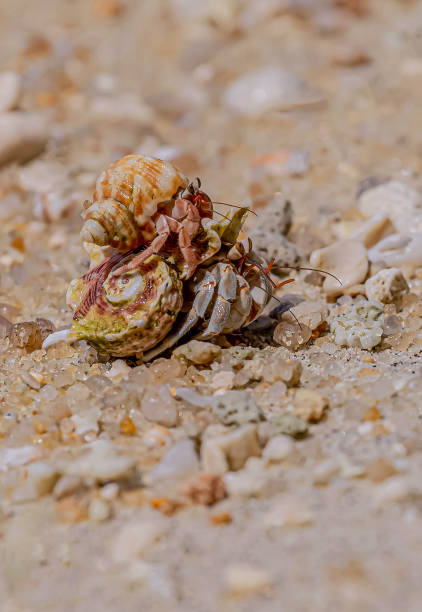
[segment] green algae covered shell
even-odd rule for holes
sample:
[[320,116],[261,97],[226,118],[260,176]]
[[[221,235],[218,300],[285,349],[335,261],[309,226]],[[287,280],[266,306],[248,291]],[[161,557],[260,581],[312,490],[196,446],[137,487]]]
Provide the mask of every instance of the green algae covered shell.
[[[173,325],[182,306],[182,283],[175,269],[157,255],[153,255],[137,268],[123,276],[115,276],[116,269],[128,262],[131,256],[122,260],[109,274],[102,286],[102,290],[87,314],[73,323],[69,336],[74,340],[86,340],[102,352],[121,357],[137,355],[159,343],[168,333]],[[67,303],[74,311],[81,300],[85,285],[83,278],[72,280],[67,293]]]

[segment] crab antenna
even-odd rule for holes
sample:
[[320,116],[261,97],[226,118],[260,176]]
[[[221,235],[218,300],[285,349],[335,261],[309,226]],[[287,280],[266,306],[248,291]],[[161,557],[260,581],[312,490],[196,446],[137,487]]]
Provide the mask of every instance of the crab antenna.
[[294,318],[299,326],[302,331],[302,327],[300,322],[290,307],[288,310],[288,311]]
[[330,276],[336,280],[341,285],[343,284],[342,283],[340,279],[333,274],[324,270],[316,269],[308,267],[303,267],[285,266],[281,266],[286,269],[290,269],[298,271],[303,270],[309,271],[313,271],[324,274]]
[[257,213],[248,207],[244,207],[232,204],[229,204],[224,202],[212,201],[212,204],[215,204],[227,206],[240,209],[243,208],[247,208],[248,211],[256,216],[258,216]]
[[215,213],[221,216],[221,217],[230,221],[231,219],[225,215],[224,215],[218,211],[214,210],[213,213]]

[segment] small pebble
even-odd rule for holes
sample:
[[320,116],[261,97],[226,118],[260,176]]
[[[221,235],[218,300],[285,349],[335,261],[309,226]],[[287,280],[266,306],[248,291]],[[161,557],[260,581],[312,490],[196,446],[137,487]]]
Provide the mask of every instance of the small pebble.
[[172,446],[166,453],[159,463],[153,468],[148,477],[149,483],[157,483],[171,480],[172,482],[185,480],[198,472],[199,468],[199,462],[193,442],[190,440],[181,440]]
[[211,343],[196,340],[192,340],[189,342],[180,346],[173,351],[173,356],[179,359],[183,359],[194,364],[207,365],[219,359],[222,351],[220,347]]
[[384,317],[383,332],[384,336],[391,336],[399,333],[402,329],[402,325],[400,319],[395,315],[390,315]]
[[299,325],[298,323],[292,323],[285,321],[281,321],[276,327],[273,334],[274,341],[288,349],[293,351],[305,345],[310,340],[312,333],[311,329],[307,326],[303,324]]
[[401,503],[410,500],[414,493],[414,491],[407,477],[401,476],[394,476],[378,485],[374,492],[374,501],[376,506],[381,507],[390,503]]
[[13,491],[13,500],[16,502],[26,502],[36,500],[45,495],[49,494],[52,490],[59,476],[58,471],[51,463],[42,461],[37,461],[28,465],[23,482],[19,483]]
[[410,268],[422,266],[422,232],[418,233],[409,233],[397,233],[386,237],[369,250],[368,254],[369,258],[372,263],[390,267],[410,266]]
[[387,460],[381,457],[374,460],[367,464],[366,469],[366,474],[369,479],[374,482],[379,483],[384,481],[393,476],[397,474],[397,469]]
[[240,390],[234,390],[218,396],[214,400],[212,406],[213,412],[224,425],[241,425],[252,422],[257,422],[263,418],[261,412],[252,396],[249,392]]
[[267,528],[298,527],[302,527],[310,525],[313,521],[313,514],[303,502],[293,499],[273,502],[268,512],[264,518],[264,523]]
[[262,455],[264,460],[265,460],[269,463],[273,462],[275,463],[280,462],[288,458],[291,454],[295,446],[293,440],[289,437],[285,435],[277,435],[270,439],[264,449]]
[[165,427],[175,427],[178,422],[178,411],[179,405],[178,403],[171,394],[167,385],[151,385],[146,391],[142,399],[142,411],[145,417],[149,420]]
[[238,470],[242,468],[249,457],[262,455],[258,437],[256,425],[248,424],[240,427],[223,435],[214,437],[206,438],[201,447],[201,459],[204,470],[212,474],[222,474],[230,470]]
[[396,268],[387,269],[381,270],[365,282],[365,290],[368,300],[374,300],[386,304],[394,303],[400,296],[409,291],[408,285],[400,269]]
[[257,457],[250,457],[245,464],[244,469],[234,472],[229,472],[224,475],[223,478],[229,497],[239,497],[247,499],[253,497],[270,497],[277,493],[284,486],[284,482],[282,481],[278,472],[268,468],[263,460]]
[[88,509],[88,513],[90,520],[97,522],[102,522],[109,519],[111,515],[111,510],[110,505],[103,500],[99,498],[95,497],[90,503]]
[[268,66],[248,73],[240,77],[229,85],[223,95],[223,100],[227,107],[238,114],[250,117],[259,117],[271,111],[285,111],[314,105],[323,102],[323,97],[320,91],[312,87],[294,75],[278,67]]
[[104,500],[111,501],[117,498],[118,495],[120,490],[118,483],[108,483],[101,487],[100,492],[99,490],[100,495]]
[[136,523],[130,523],[123,526],[112,541],[112,556],[115,562],[124,563],[134,561],[151,549],[166,535],[166,530],[162,521],[143,520]]
[[15,323],[9,331],[9,337],[11,345],[20,348],[24,348],[29,352],[40,349],[42,345],[43,340],[41,328],[36,322],[32,322]]
[[77,475],[83,478],[91,478],[100,481],[116,480],[128,476],[135,464],[135,459],[119,453],[117,447],[112,443],[106,440],[96,440],[88,445],[84,453],[74,460],[63,462],[60,467],[63,472],[69,474]]
[[322,486],[328,484],[335,475],[339,473],[340,469],[339,461],[335,458],[328,458],[317,465],[313,473],[314,480],[314,484]]
[[408,233],[409,232],[413,233],[422,231],[421,194],[404,183],[396,180],[393,180],[373,187],[364,191],[359,198],[359,208],[366,217],[370,217],[382,212],[388,214],[398,232]]
[[19,100],[21,92],[21,75],[12,71],[6,71],[1,73],[0,74],[0,112],[10,111],[15,108]]
[[235,596],[248,597],[268,594],[274,584],[274,579],[268,571],[242,563],[229,565],[225,571],[225,581],[227,588],[231,595]]
[[366,249],[360,242],[353,240],[343,240],[334,243],[327,247],[313,251],[310,257],[310,263],[312,267],[329,272],[335,276],[338,280],[330,276],[326,276],[324,281],[323,288],[326,293],[331,296],[341,295],[346,289],[364,281],[368,270],[368,258]]
[[225,498],[226,490],[224,482],[220,476],[201,472],[189,479],[183,486],[182,493],[194,503],[210,506]]
[[327,400],[316,392],[308,389],[298,389],[295,394],[294,401],[294,414],[305,421],[311,423],[319,422],[322,418],[327,405]]
[[305,421],[291,412],[269,420],[270,430],[274,435],[283,434],[291,436],[294,438],[299,438],[303,437],[307,434],[309,427]]
[[4,165],[12,162],[19,163],[23,163],[31,159],[41,153],[45,148],[49,134],[48,129],[48,123],[45,116],[37,113],[14,111],[0,114],[0,132],[2,136],[0,147],[0,165]]
[[57,481],[54,487],[53,492],[53,496],[58,500],[63,498],[74,494],[82,485],[82,481],[80,477],[75,475],[62,475]]

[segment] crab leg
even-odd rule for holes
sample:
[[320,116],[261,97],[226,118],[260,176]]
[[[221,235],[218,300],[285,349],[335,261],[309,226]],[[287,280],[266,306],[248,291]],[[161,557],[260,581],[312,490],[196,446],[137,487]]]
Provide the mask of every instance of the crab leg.
[[199,290],[194,300],[192,307],[181,326],[176,333],[170,335],[156,347],[144,353],[143,357],[144,361],[149,361],[176,344],[184,335],[190,331],[198,321],[205,313],[214,293],[215,283],[207,281],[207,275],[202,283]]
[[209,322],[205,330],[198,335],[198,337],[205,338],[221,333],[230,317],[232,306],[236,299],[237,295],[237,279],[236,274],[230,264],[219,263],[214,269],[213,273],[218,283],[217,297],[214,304]]

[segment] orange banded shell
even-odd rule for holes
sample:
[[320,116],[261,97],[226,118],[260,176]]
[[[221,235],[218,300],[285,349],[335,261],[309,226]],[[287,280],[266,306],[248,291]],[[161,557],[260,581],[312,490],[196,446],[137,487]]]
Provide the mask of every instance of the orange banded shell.
[[151,241],[157,235],[152,218],[161,204],[173,198],[180,191],[187,187],[188,179],[170,162],[140,155],[128,155],[113,163],[98,177],[91,205],[84,211],[85,221],[81,234],[82,240],[103,246],[109,245],[124,252]]

